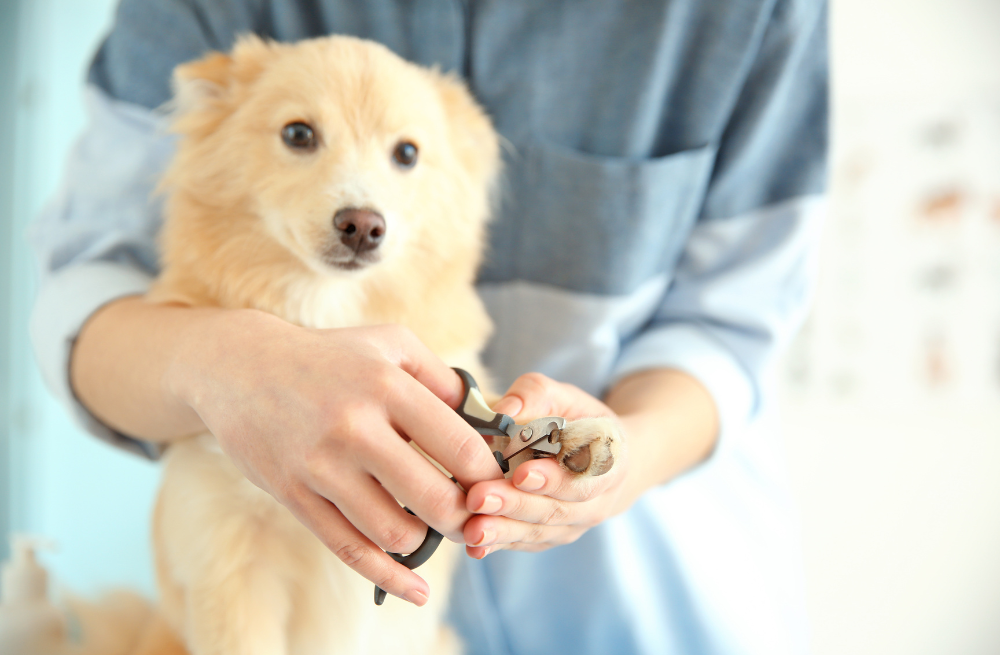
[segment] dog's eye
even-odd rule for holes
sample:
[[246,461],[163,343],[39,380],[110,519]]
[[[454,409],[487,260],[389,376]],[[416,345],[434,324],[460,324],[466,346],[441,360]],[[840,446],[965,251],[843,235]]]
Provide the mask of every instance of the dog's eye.
[[401,168],[412,168],[415,164],[417,160],[418,150],[417,146],[411,142],[407,141],[403,141],[397,144],[393,152],[392,158]]
[[282,137],[285,144],[292,149],[301,150],[312,150],[316,148],[317,144],[317,140],[313,128],[307,124],[302,122],[295,122],[287,125],[282,129]]

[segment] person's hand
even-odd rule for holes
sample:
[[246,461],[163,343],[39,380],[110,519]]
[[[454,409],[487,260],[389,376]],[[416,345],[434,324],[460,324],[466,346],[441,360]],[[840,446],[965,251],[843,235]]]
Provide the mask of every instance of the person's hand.
[[184,336],[184,346],[166,373],[171,390],[190,404],[240,471],[253,483],[276,498],[350,567],[391,594],[423,606],[430,591],[426,582],[382,551],[410,553],[421,544],[427,529],[423,521],[404,512],[397,499],[442,534],[457,542],[463,538],[462,528],[470,516],[463,491],[406,442],[410,439],[449,470],[464,487],[501,475],[485,441],[450,408],[460,401],[462,381],[407,329],[391,326],[327,330],[303,329],[261,312],[247,310],[220,313],[217,319]]
[[[623,444],[610,471],[600,476],[576,475],[566,471],[552,458],[527,461],[517,467],[509,480],[497,479],[480,482],[469,488],[466,500],[468,510],[476,514],[465,525],[464,532],[467,554],[478,559],[501,549],[538,551],[573,542],[590,528],[627,508],[632,502],[624,491],[629,462],[627,444]],[[518,423],[544,416],[562,416],[571,421],[583,417],[616,416],[608,406],[573,385],[556,382],[536,372],[520,377],[494,407],[495,411],[512,415]]]

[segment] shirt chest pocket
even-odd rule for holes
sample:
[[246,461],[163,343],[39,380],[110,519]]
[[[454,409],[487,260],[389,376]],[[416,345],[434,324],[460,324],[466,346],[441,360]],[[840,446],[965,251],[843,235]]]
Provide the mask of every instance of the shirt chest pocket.
[[671,270],[699,213],[715,157],[715,147],[707,146],[652,159],[631,159],[594,156],[548,145],[518,146],[516,154],[508,159],[500,212],[491,228],[491,241],[481,278],[485,283],[521,280],[551,285],[572,291],[603,295],[628,293],[655,275]]

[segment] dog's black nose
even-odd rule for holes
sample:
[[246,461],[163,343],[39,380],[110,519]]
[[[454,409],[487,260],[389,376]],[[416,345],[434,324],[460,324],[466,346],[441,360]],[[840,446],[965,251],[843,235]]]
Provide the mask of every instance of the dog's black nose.
[[339,210],[335,215],[333,220],[334,226],[339,232],[342,243],[358,253],[372,250],[378,247],[386,231],[385,219],[379,213],[366,209],[348,208]]

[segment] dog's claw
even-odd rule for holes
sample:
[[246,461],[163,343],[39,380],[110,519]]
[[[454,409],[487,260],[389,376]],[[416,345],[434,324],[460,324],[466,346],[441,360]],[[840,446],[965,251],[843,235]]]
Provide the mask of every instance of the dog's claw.
[[578,475],[601,476],[612,469],[623,439],[619,425],[613,418],[599,417],[576,420],[569,423],[559,432],[560,451],[557,460],[567,470]]

